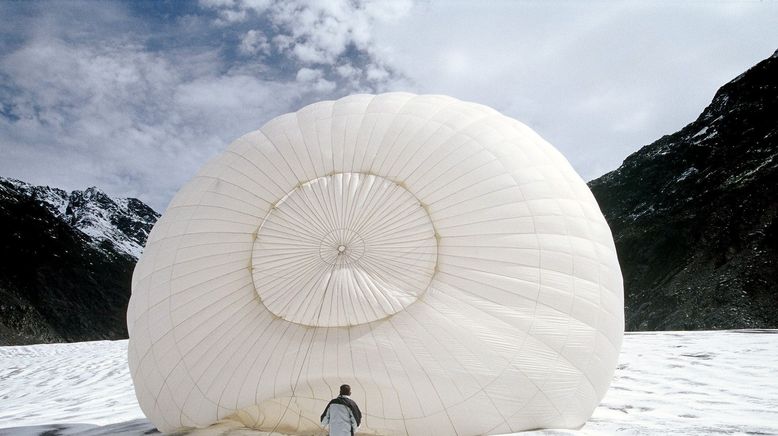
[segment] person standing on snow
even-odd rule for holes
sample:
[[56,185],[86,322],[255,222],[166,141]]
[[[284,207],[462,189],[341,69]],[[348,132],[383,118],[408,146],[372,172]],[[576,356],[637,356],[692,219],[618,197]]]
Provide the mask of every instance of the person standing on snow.
[[351,389],[349,385],[345,384],[340,386],[340,395],[330,401],[321,416],[321,422],[324,427],[329,426],[329,436],[353,436],[356,432],[361,423],[361,412],[358,406],[350,397],[351,393]]

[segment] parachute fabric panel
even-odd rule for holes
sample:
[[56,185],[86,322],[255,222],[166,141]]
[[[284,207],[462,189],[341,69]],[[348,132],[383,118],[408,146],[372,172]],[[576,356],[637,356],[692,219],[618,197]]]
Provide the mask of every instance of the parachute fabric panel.
[[563,156],[528,127],[487,107],[446,97],[394,93],[355,96],[312,104],[295,113],[283,115],[235,141],[180,190],[153,229],[133,275],[132,294],[128,310],[129,363],[140,407],[161,431],[205,426],[230,417],[256,429],[293,434],[317,433],[319,415],[342,383],[349,383],[364,415],[360,431],[371,434],[450,435],[500,434],[538,428],[577,428],[586,421],[606,392],[615,369],[624,328],[622,280],[611,233],[590,191]]

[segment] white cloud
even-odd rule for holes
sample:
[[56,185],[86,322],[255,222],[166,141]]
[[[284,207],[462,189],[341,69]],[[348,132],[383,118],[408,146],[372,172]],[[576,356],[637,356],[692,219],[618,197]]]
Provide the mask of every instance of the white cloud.
[[[210,24],[190,15],[181,18],[171,34],[153,34],[158,41],[182,31],[196,39],[208,31],[220,37],[232,28],[211,26],[255,20],[271,6],[274,29],[246,28],[234,31],[236,52],[245,55],[234,60],[225,59],[224,40],[214,39],[212,47],[176,43],[171,50],[150,50],[146,44],[147,33],[135,31],[145,25],[120,6],[102,15],[87,31],[73,25],[73,19],[92,7],[73,3],[74,10],[51,12],[44,7],[23,26],[33,30],[22,42],[0,56],[0,73],[9,92],[1,94],[4,111],[13,116],[0,116],[0,174],[74,190],[95,184],[116,196],[137,196],[161,211],[172,195],[203,163],[237,137],[258,127],[274,116],[293,110],[307,103],[333,97],[333,92],[365,88],[362,82],[388,80],[388,75],[369,54],[369,35],[362,35],[353,43],[348,20],[368,20],[362,5],[346,2],[288,6],[280,3],[219,0],[202,0],[201,5],[217,14]],[[341,56],[350,45],[359,43],[363,60]],[[313,27],[303,32],[282,26],[310,23]],[[287,56],[273,65],[261,59],[279,54]],[[116,31],[116,22],[127,23],[128,31]],[[336,65],[350,74],[343,76],[335,72]],[[298,17],[294,8],[307,10]],[[284,69],[295,67],[290,76]]]
[[294,42],[294,38],[288,35],[277,35],[272,38],[272,44],[276,46],[279,51],[284,51],[288,50],[293,46]]
[[303,42],[294,43],[291,52],[298,61],[305,65],[334,63],[335,59],[333,59],[325,52],[314,44]]
[[247,18],[247,13],[243,10],[235,10],[225,9],[220,11],[221,24],[227,25],[243,21]]
[[220,26],[226,26],[244,21],[246,20],[248,16],[247,11],[242,0],[200,0],[200,5],[206,8],[210,8],[216,10],[218,14],[218,19],[214,22]]
[[486,104],[529,125],[563,152],[587,181],[617,167],[628,154],[694,120],[711,99],[716,89],[774,51],[778,40],[778,8],[765,3],[697,3],[661,4],[629,2],[500,2],[483,4],[434,1],[418,6],[397,21],[377,21],[371,30],[373,51],[382,53],[377,57],[407,78],[407,90],[420,93],[440,93]]
[[259,30],[250,30],[245,33],[241,41],[239,48],[244,54],[262,54],[266,55],[270,53],[271,46],[267,38],[263,32]]
[[296,80],[302,82],[310,82],[318,79],[322,77],[323,73],[319,70],[307,68],[301,68],[296,75]]
[[[245,1],[205,3],[219,14],[217,25],[229,20],[225,13],[236,13],[251,14],[264,17],[277,34],[271,38],[258,38],[264,31],[260,29],[250,30],[244,37],[241,44],[242,53],[267,54],[272,50],[283,55],[289,62],[303,66],[325,68],[324,75],[328,82],[321,82],[320,90],[332,89],[337,80],[346,78],[357,81],[353,90],[383,90],[392,73],[381,59],[383,53],[373,45],[372,28],[378,22],[394,22],[410,11],[412,3],[408,0],[395,0],[390,2],[339,0],[290,0],[273,2],[249,2]],[[363,55],[367,61],[357,56],[349,56],[349,50],[355,50]]]
[[358,73],[358,70],[349,64],[344,64],[342,65],[338,65],[335,69],[339,76],[347,79],[355,77]]
[[325,79],[322,71],[321,70],[306,68],[301,68],[296,75],[296,80],[304,85],[304,89],[311,90],[318,93],[328,93],[335,89],[336,83]]
[[[238,136],[259,127],[271,117],[296,108],[301,92],[293,83],[274,82],[247,75],[214,73],[218,68],[209,69],[197,64],[189,71],[186,63],[151,54],[138,45],[104,43],[92,45],[74,44],[55,39],[44,39],[31,42],[5,57],[0,64],[1,71],[10,77],[18,91],[9,103],[19,120],[0,119],[0,142],[4,158],[0,164],[0,173],[32,182],[74,189],[97,185],[115,195],[140,197],[159,210],[163,209],[172,194],[209,158]],[[326,90],[321,83],[314,82],[310,88]]]
[[390,77],[390,73],[385,69],[377,65],[373,64],[367,67],[366,72],[366,76],[368,80],[376,82],[382,82],[386,80]]

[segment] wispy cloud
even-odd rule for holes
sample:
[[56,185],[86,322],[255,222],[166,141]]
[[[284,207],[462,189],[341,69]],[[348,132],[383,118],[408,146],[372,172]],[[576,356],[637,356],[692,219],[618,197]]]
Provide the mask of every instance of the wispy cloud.
[[[410,11],[412,4],[410,0],[378,1],[321,0],[313,1],[300,0],[276,2],[257,0],[201,0],[201,6],[216,12],[216,17],[212,22],[217,26],[246,26],[247,22],[253,23],[249,29],[241,32],[239,48],[240,53],[257,61],[273,64],[280,68],[298,69],[295,76],[302,87],[318,92],[332,91],[336,87],[353,92],[373,92],[386,90],[388,78],[398,75],[382,58],[375,46],[371,30],[375,24],[395,22]],[[317,78],[311,81],[313,73]]]
[[[370,36],[365,29],[376,18],[364,9],[366,5],[349,2],[308,6],[287,3],[206,1],[200,16],[182,15],[166,23],[177,31],[210,34],[222,38],[203,41],[175,42],[175,33],[134,31],[149,25],[143,17],[120,5],[113,5],[86,26],[80,25],[73,15],[41,8],[23,15],[32,28],[44,28],[24,35],[20,43],[0,58],[0,71],[5,83],[0,92],[3,110],[0,120],[1,173],[39,183],[47,183],[73,189],[95,184],[114,194],[140,197],[162,210],[172,195],[203,163],[236,137],[255,129],[270,118],[310,102],[357,92],[380,92],[392,76],[370,50]],[[72,4],[85,13],[95,4]],[[242,22],[243,26],[225,29],[231,22]],[[125,29],[113,27],[119,21]],[[342,27],[332,23],[352,23]]]

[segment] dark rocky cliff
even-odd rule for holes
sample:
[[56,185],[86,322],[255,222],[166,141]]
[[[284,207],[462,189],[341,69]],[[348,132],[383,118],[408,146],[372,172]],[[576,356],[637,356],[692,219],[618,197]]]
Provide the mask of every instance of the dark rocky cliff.
[[130,292],[130,282],[133,269],[147,236],[159,215],[137,199],[112,199],[95,188],[69,193],[58,189],[34,186],[15,180],[0,178],[0,345],[127,338],[125,315]]
[[778,157],[778,57],[777,53],[720,88],[710,104],[697,119],[678,132],[663,137],[628,157],[620,168],[588,183],[613,231],[624,276],[627,330],[644,330],[752,328],[778,328]]

